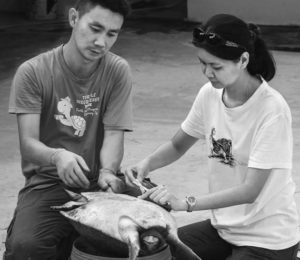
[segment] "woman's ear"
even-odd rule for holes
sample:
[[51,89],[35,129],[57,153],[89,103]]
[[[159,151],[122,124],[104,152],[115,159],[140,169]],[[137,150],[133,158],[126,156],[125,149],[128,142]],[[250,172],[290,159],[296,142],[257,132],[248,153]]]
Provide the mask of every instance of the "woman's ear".
[[243,52],[241,56],[240,55],[241,68],[246,69],[249,62],[249,53],[247,52]]
[[71,26],[73,28],[78,20],[79,16],[78,11],[74,8],[70,8],[69,11],[69,23]]

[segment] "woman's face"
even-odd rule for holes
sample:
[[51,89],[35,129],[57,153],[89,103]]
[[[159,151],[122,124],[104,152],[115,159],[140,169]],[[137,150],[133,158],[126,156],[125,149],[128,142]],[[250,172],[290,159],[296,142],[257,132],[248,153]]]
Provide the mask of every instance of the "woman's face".
[[241,61],[232,61],[219,58],[211,54],[204,49],[200,48],[198,50],[198,58],[200,62],[201,67],[204,74],[210,81],[213,86],[214,87],[219,89],[234,85],[241,76],[245,69]]

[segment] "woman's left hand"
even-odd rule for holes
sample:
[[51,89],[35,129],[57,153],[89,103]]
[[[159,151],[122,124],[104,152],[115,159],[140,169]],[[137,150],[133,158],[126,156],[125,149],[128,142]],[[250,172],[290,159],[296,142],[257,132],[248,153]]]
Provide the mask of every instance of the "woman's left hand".
[[141,195],[140,194],[139,198],[144,199],[148,198],[156,203],[161,205],[165,205],[168,204],[172,210],[178,211],[183,210],[183,211],[187,209],[187,205],[185,201],[186,200],[181,200],[169,192],[165,186],[160,185],[150,189]]

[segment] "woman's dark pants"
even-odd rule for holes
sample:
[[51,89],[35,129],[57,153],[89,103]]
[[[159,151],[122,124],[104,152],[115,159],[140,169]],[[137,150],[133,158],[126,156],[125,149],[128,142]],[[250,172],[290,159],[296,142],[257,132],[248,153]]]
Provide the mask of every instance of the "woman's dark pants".
[[262,248],[257,247],[247,246],[238,247],[231,244],[222,239],[218,234],[217,230],[212,226],[210,220],[207,220],[202,222],[196,223],[179,228],[178,233],[180,239],[188,246],[199,256],[204,260],[296,260],[296,257],[298,249],[298,244],[286,249],[282,250],[270,250]]

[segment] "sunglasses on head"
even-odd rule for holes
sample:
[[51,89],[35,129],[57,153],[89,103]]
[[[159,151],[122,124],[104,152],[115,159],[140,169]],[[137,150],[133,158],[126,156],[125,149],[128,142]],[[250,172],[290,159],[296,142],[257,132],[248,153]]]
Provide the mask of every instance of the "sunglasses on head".
[[213,45],[221,45],[229,47],[239,48],[245,50],[246,50],[245,47],[242,46],[234,42],[226,40],[219,35],[215,33],[211,32],[205,32],[203,29],[199,28],[195,28],[193,31],[193,44],[198,45],[196,44],[203,43],[205,40],[208,44]]

